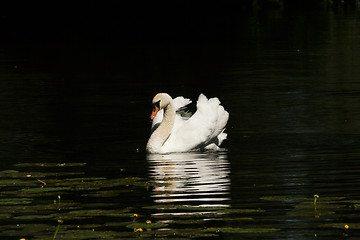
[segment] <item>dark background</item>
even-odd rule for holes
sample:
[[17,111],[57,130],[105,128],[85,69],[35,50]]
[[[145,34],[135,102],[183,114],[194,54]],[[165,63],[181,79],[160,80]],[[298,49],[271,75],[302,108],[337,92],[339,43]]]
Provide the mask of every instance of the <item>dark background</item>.
[[[327,51],[325,42],[334,38],[328,32],[335,32],[339,35],[349,29],[328,16],[345,16],[355,12],[354,1],[337,2],[296,0],[292,1],[228,1],[18,1],[7,1],[0,5],[0,47],[1,101],[3,150],[9,153],[9,159],[20,159],[12,151],[31,158],[44,152],[44,158],[50,159],[59,157],[58,152],[70,152],[71,158],[86,157],[97,151],[103,153],[109,150],[142,151],[148,138],[150,124],[148,120],[151,99],[158,92],[169,92],[173,97],[181,95],[195,100],[202,91],[209,97],[218,96],[231,115],[228,128],[233,137],[225,145],[231,142],[237,147],[243,135],[263,131],[263,124],[278,106],[285,105],[284,112],[292,110],[291,106],[298,104],[306,105],[297,94],[292,100],[281,94],[287,91],[311,94],[318,91],[317,79],[322,79],[326,82],[344,76],[351,78],[357,74],[355,67],[345,75],[341,72],[348,66],[355,66],[356,62],[349,57],[339,58],[335,51],[328,54],[345,65],[336,63],[340,70],[327,66],[332,75],[328,77],[325,71],[319,70],[330,58],[322,53]],[[267,122],[265,129],[279,133],[290,131],[297,124],[299,111],[292,114],[276,116],[277,122]],[[254,152],[268,144],[271,150],[273,141],[268,141],[264,144],[254,145]],[[344,79],[349,83],[339,87],[346,90],[353,87],[352,80]],[[307,115],[309,119],[302,117],[313,126],[312,117]],[[337,46],[344,46],[340,40]],[[325,116],[318,112],[318,117]]]
[[[38,191],[42,189],[39,181],[53,180],[44,189],[54,186],[70,186],[74,181],[61,173],[80,171],[101,185],[93,198],[83,194],[85,189],[61,192],[61,201],[78,204],[80,208],[91,214],[105,209],[117,212],[122,209],[145,216],[138,220],[144,222],[152,213],[163,214],[164,210],[160,205],[153,210],[142,208],[155,205],[160,193],[151,188],[137,187],[125,192],[118,192],[120,186],[101,184],[103,179],[110,179],[139,177],[145,181],[173,181],[182,190],[164,189],[164,200],[170,195],[170,205],[185,204],[203,205],[224,204],[234,209],[265,209],[263,213],[253,213],[254,220],[243,222],[246,211],[236,211],[210,221],[207,217],[205,226],[218,227],[280,228],[279,232],[227,235],[220,234],[216,239],[259,237],[297,239],[317,239],[350,238],[358,235],[360,187],[359,183],[360,135],[360,29],[359,12],[354,1],[286,0],[228,1],[1,1],[0,9],[0,161],[2,208],[1,234],[13,239],[30,238],[27,229],[38,230],[44,236],[52,237],[58,224],[57,219],[48,219],[50,205],[54,212],[63,213],[53,205],[60,192],[55,192],[33,196],[37,200],[30,204],[34,211],[27,211],[26,206],[19,205],[19,212],[6,202],[13,198],[29,198],[23,190],[30,182]],[[167,156],[146,154],[145,147],[150,131],[151,100],[157,92],[168,92],[172,97],[183,96],[195,101],[201,92],[210,97],[218,97],[230,115],[226,130],[228,137],[223,146],[228,150],[218,153],[171,154]],[[71,229],[79,225],[98,237],[102,237],[98,230],[133,233],[133,229],[114,225],[93,229],[92,223],[121,222],[125,219],[112,216],[103,218],[96,214],[95,218],[64,221],[59,233],[72,234]],[[188,214],[190,222],[173,223],[168,228],[195,235],[205,229],[203,223],[193,224],[193,220],[201,220],[197,215]],[[319,216],[312,202],[314,194],[320,195]],[[24,180],[27,184],[14,186],[12,180]],[[81,163],[78,168],[65,167],[70,163]],[[50,167],[39,167],[39,163],[49,163]],[[93,205],[92,203],[111,203],[115,205]],[[117,190],[115,195],[106,195],[110,190]],[[305,200],[310,208],[300,207]],[[58,175],[40,174],[57,171]],[[25,217],[20,223],[14,216]],[[336,227],[322,225],[336,222]],[[170,234],[169,238],[178,238],[182,236]],[[267,197],[276,201],[263,201]],[[195,111],[195,103],[189,108]],[[184,208],[174,210],[178,214]],[[35,176],[29,180],[28,174]]]

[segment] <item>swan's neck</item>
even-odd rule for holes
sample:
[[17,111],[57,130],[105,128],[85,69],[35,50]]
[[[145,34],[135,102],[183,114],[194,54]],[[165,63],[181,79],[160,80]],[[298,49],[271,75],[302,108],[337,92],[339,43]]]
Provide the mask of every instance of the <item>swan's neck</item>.
[[162,147],[170,136],[174,123],[176,113],[173,105],[172,102],[171,103],[167,105],[164,109],[164,114],[163,119],[159,126],[152,134],[149,140],[147,145],[147,149],[151,152],[160,152],[160,151]]

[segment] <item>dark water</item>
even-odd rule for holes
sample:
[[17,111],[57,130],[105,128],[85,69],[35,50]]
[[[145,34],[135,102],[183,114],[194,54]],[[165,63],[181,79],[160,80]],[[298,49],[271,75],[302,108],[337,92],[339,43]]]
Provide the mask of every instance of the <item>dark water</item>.
[[[56,239],[131,239],[135,238],[166,239],[356,239],[360,237],[360,142],[359,138],[360,130],[360,25],[357,11],[337,11],[324,10],[316,13],[270,11],[266,14],[249,14],[229,23],[222,32],[216,24],[214,36],[209,25],[203,36],[198,31],[193,42],[185,29],[170,31],[153,39],[140,36],[146,40],[133,43],[76,42],[51,44],[2,44],[0,67],[0,155],[0,233],[1,239],[52,239],[56,233]],[[193,153],[162,155],[146,155],[144,148],[149,134],[150,100],[158,92],[167,92],[173,96],[182,95],[195,100],[201,92],[210,97],[217,96],[231,115],[227,128],[228,139],[224,144],[226,151],[215,153]],[[187,35],[174,42],[176,36],[183,33]],[[202,38],[214,37],[214,41],[206,41]]]

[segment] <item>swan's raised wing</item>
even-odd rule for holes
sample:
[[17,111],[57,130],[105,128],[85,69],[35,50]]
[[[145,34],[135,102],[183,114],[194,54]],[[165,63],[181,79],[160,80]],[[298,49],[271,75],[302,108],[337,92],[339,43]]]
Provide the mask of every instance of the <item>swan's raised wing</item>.
[[228,120],[229,116],[228,112],[220,105],[220,101],[216,98],[212,98],[208,100],[205,95],[201,94],[197,102],[197,110],[192,117],[191,117],[180,126],[173,131],[168,139],[163,146],[166,151],[169,152],[188,151],[203,147],[205,146],[222,132]]
[[180,109],[185,107],[191,103],[193,102],[189,99],[185,98],[181,96],[178,97],[174,99],[173,98],[173,102],[175,110],[175,111],[180,110]]

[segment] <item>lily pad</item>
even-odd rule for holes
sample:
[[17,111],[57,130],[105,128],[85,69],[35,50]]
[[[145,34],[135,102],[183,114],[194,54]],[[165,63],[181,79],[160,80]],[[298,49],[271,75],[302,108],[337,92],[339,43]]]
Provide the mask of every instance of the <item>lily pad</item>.
[[[96,229],[82,229],[70,230],[64,231],[60,226],[60,229],[57,235],[56,239],[78,240],[87,239],[105,239],[109,240],[116,239],[122,239],[126,237],[126,239],[131,239],[128,237],[135,237],[134,233],[133,232],[127,233],[123,233],[112,231],[99,231]],[[38,234],[34,236],[36,240],[42,240],[49,239],[49,234],[45,235],[40,235]],[[50,240],[52,237],[51,235]]]
[[262,213],[266,211],[262,209],[226,209],[224,210],[219,211],[219,213],[228,214],[237,214],[254,213]]
[[[303,201],[312,202],[314,198],[292,197],[294,196],[265,196],[260,198],[261,200],[272,201],[298,201],[305,202]],[[346,199],[345,197],[322,197],[322,196],[316,201],[320,202],[320,201],[324,202],[339,201]]]
[[132,223],[126,226],[126,227],[131,229],[135,228],[150,229],[155,229],[162,228],[168,226],[168,224],[164,223],[140,223],[134,222],[136,223]]
[[345,227],[346,225],[349,230],[351,229],[355,229],[359,230],[360,228],[360,223],[326,223],[328,224],[323,224],[319,226],[321,227],[328,228],[345,229],[347,228]]
[[116,191],[118,190],[103,190],[105,191],[101,191],[86,193],[81,195],[81,196],[86,197],[106,198],[111,197],[117,197],[123,194],[125,194],[129,192],[128,190]]
[[23,216],[18,216],[14,217],[14,219],[19,220],[30,220],[45,219],[51,219],[54,217],[51,215],[21,215]]
[[51,192],[58,192],[62,191],[71,190],[71,188],[69,187],[40,187],[36,188],[22,189],[21,191],[29,193],[34,193]]
[[216,212],[199,212],[201,213],[196,212],[192,213],[188,212],[181,212],[179,213],[163,213],[153,214],[152,217],[158,219],[172,219],[170,220],[177,219],[189,219],[210,218],[214,218],[221,217],[222,215]]
[[2,170],[4,171],[0,171],[0,177],[6,177],[11,176],[15,174],[17,174],[20,172],[16,170]]
[[321,207],[318,205],[315,207],[312,205],[308,203],[309,204],[303,204],[295,206],[295,207],[291,212],[290,210],[289,214],[298,217],[309,217],[313,218],[314,217],[316,218],[327,217],[335,214],[334,210],[337,208],[339,208],[339,206],[335,206],[333,207],[331,206]]
[[260,198],[261,200],[272,201],[302,201],[307,199],[305,198],[301,198],[289,196],[265,196]]
[[213,211],[222,210],[226,210],[226,208],[224,207],[205,207],[180,205],[166,204],[162,204],[164,205],[159,205],[147,206],[143,207],[143,209],[147,209],[164,210],[179,210],[196,211]]
[[3,214],[0,214],[0,219],[3,219],[1,220],[12,218],[12,215],[7,213]]
[[33,186],[37,186],[39,185],[34,182],[31,182],[24,180],[13,178],[15,179],[9,178],[11,179],[1,179],[0,182],[0,187],[16,187]]
[[113,210],[95,209],[89,209],[85,210],[79,210],[71,211],[66,214],[67,216],[84,217],[95,217],[99,216],[114,217],[131,217],[134,215],[126,210]]
[[207,239],[213,237],[218,237],[218,234],[214,232],[210,232],[199,230],[201,229],[193,228],[188,228],[184,229],[160,229],[153,231],[156,235],[156,239],[189,239],[200,238]]
[[33,199],[27,198],[3,198],[1,199],[0,197],[0,205],[21,205],[28,204],[32,203]]
[[86,166],[86,163],[17,163],[12,166],[25,168],[34,167],[41,167],[48,168],[65,167],[79,167]]
[[54,184],[62,186],[67,186],[71,187],[74,191],[94,190],[98,190],[101,188],[112,188],[122,186],[136,186],[145,187],[149,184],[143,179],[134,177],[135,178],[121,178],[115,179],[93,178],[78,178],[64,179],[59,182],[55,183]]
[[71,176],[77,175],[80,176],[84,175],[84,172],[27,172],[25,173],[21,173],[21,176],[17,176],[19,177],[37,180],[37,179],[47,181],[44,179],[49,178]]
[[27,223],[23,224],[5,225],[0,227],[0,231],[2,236],[16,236],[23,235],[20,233],[26,233],[26,235],[35,235],[44,233],[49,234],[49,232],[53,232],[55,229],[55,227],[51,225],[43,224],[38,224]]
[[202,231],[209,232],[214,232],[235,233],[266,233],[279,231],[281,229],[273,228],[237,228],[227,227],[224,227],[220,228],[208,228]]

